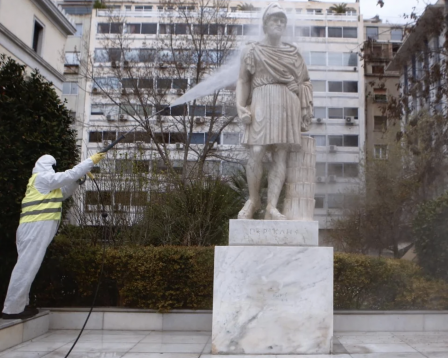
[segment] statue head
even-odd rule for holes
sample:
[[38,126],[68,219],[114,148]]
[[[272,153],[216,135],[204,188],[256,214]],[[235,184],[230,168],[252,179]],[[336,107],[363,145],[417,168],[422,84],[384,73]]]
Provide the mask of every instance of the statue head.
[[283,8],[282,8],[276,3],[271,3],[266,9],[263,14],[262,18],[263,24],[263,32],[268,36],[281,36],[286,28],[287,21],[287,17],[286,13]]

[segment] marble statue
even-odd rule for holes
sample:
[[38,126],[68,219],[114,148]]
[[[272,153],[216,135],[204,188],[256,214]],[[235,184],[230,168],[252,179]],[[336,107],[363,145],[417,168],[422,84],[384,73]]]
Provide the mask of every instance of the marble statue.
[[[249,192],[249,198],[238,215],[238,219],[252,219],[254,214],[260,207],[260,184],[263,170],[262,161],[266,152],[271,151],[273,163],[269,171],[267,203],[264,220],[282,220],[289,219],[277,209],[278,199],[286,179],[288,156],[290,152],[299,152],[303,145],[302,131],[308,131],[313,114],[312,87],[305,62],[295,45],[281,42],[287,23],[286,13],[278,4],[272,3],[265,11],[262,18],[265,37],[261,41],[248,44],[242,52],[241,65],[236,91],[237,112],[245,127],[242,144],[250,149],[246,170]],[[314,197],[312,201],[314,208]]]

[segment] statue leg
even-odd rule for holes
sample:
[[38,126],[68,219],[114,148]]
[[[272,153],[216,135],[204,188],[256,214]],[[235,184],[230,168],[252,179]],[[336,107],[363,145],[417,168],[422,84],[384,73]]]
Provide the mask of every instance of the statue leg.
[[268,183],[268,192],[266,212],[265,216],[265,220],[286,220],[286,216],[282,215],[277,208],[278,200],[286,178],[286,165],[288,153],[288,149],[283,149],[277,148],[273,153],[273,164],[269,172]]
[[260,197],[260,187],[263,171],[262,162],[266,149],[264,146],[252,146],[250,149],[248,161],[246,167],[246,171],[249,193],[249,200],[247,200],[244,206],[241,210],[238,215],[238,219],[252,219],[254,214],[260,207],[261,202]]

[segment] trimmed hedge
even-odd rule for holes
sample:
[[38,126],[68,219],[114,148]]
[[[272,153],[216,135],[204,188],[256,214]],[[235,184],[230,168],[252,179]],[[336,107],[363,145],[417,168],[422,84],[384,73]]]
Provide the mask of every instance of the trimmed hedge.
[[[214,247],[136,247],[107,248],[104,253],[105,257],[104,274],[96,306],[118,306],[153,309],[164,311],[172,309],[212,309],[214,251]],[[382,259],[361,255],[336,253],[334,259],[334,309],[363,309],[386,310],[411,309],[448,309],[448,284],[442,281],[426,278],[416,264],[407,261],[391,259]],[[63,237],[57,237],[48,249],[46,258],[33,287],[33,293],[38,306],[90,306],[102,260],[102,248],[91,246],[82,241],[71,241]]]

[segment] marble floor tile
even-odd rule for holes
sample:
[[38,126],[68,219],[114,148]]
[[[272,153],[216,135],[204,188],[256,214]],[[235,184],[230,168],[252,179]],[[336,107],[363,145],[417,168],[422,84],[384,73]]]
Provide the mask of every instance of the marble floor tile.
[[370,353],[366,354],[351,354],[351,358],[426,358],[425,356],[420,353]]
[[[122,352],[71,352],[69,356],[69,358],[119,358],[123,357],[124,353]],[[41,358],[65,358],[67,352],[58,350],[48,354]]]
[[129,352],[142,353],[201,353],[204,348],[204,344],[169,344],[147,343],[137,343]]
[[432,352],[445,352],[447,358],[448,356],[448,343],[411,343],[410,341],[409,345],[419,352],[420,352],[424,354]]
[[130,335],[141,336],[145,336],[152,333],[153,332],[158,332],[160,331],[140,330],[135,330],[131,331],[127,330],[91,330],[90,329],[89,334],[102,335]]
[[400,343],[404,343],[402,339],[398,337],[392,336],[344,336],[337,338],[343,345],[346,344],[381,344]]
[[408,345],[404,343],[395,343],[393,344],[343,344],[349,353],[350,354],[361,353],[365,354],[366,353],[416,353],[417,351]]
[[121,358],[198,358],[198,354],[196,353],[171,353],[168,355],[165,353],[127,353]]
[[61,347],[66,343],[62,342],[42,342],[37,341],[33,342],[30,342],[27,344],[20,345],[19,347],[14,347],[15,352],[16,351],[27,352],[49,352],[57,349]]
[[448,357],[448,353],[446,352],[428,352],[430,353],[425,353],[425,357],[428,358],[446,358]]
[[127,343],[137,343],[141,341],[145,338],[145,335],[132,335],[128,334],[118,335],[109,335],[111,334],[104,335],[96,334],[92,333],[92,334],[81,336],[79,342],[104,342]]
[[328,355],[324,354],[324,355],[319,354],[315,355],[224,355],[220,356],[208,354],[204,354],[206,355],[201,355],[200,358],[214,358],[218,357],[229,358],[350,358],[352,357],[348,354],[336,355]]
[[202,335],[198,336],[194,335],[154,335],[150,334],[142,339],[139,343],[157,343],[162,344],[173,343],[196,344],[203,344],[207,343],[211,336]]
[[396,336],[404,342],[409,344],[414,343],[448,343],[448,333],[444,335],[423,335],[417,334],[410,336],[406,336],[398,335]]
[[39,358],[44,356],[48,352],[28,352],[8,351],[3,351],[5,352],[0,352],[0,357],[3,358]]
[[[103,342],[99,341],[83,342],[79,341],[76,345],[73,350],[73,352],[120,352],[124,353],[130,350],[137,343],[129,343],[123,342],[119,343],[111,342]],[[71,348],[72,344],[70,343],[58,349],[62,351],[67,351]]]

